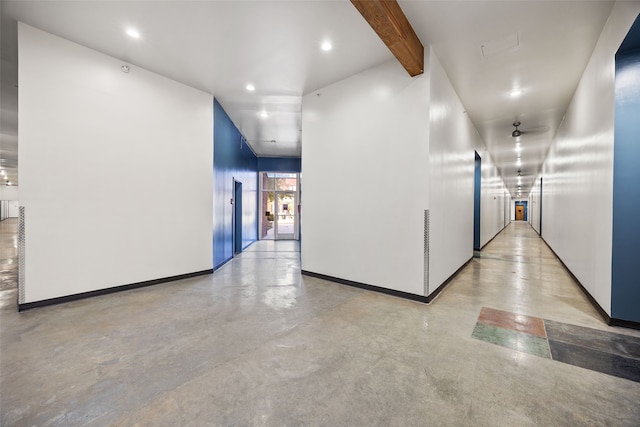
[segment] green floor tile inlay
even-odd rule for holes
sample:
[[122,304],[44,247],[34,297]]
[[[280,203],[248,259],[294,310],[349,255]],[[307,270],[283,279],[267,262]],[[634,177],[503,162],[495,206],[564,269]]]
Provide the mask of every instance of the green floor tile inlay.
[[474,338],[526,353],[546,358],[550,358],[549,347],[546,339],[538,337],[525,333],[483,324],[477,323],[472,334]]

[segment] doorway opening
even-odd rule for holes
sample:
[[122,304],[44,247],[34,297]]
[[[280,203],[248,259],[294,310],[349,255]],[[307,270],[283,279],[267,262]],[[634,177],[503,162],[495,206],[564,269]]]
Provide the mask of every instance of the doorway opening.
[[480,218],[481,186],[481,158],[477,152],[475,152],[475,161],[474,184],[474,250],[481,250],[480,243],[481,239],[480,238],[481,225]]
[[260,172],[261,211],[260,220],[260,240],[299,240],[299,203],[300,189],[298,173],[264,172]]
[[515,220],[518,221],[527,221],[527,208],[528,202],[526,201],[516,201],[515,204]]
[[539,235],[542,236],[542,209],[543,189],[543,179],[541,176],[540,181],[540,187],[539,206]]
[[234,253],[238,253],[242,252],[242,186],[242,182],[236,181],[234,178],[234,192],[233,215],[233,220],[234,224],[233,231]]

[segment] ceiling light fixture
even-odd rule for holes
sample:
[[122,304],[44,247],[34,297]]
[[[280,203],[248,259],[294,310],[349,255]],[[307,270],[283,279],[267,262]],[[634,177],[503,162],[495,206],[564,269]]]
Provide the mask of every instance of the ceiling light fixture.
[[520,166],[521,166],[522,163],[521,158],[518,157],[517,160],[517,165]]
[[251,92],[255,91],[255,86],[252,84],[250,83],[246,85],[246,90]]
[[514,98],[519,96],[522,95],[523,91],[522,89],[513,89],[509,94],[509,96]]
[[268,117],[268,113],[267,112],[263,110],[263,112],[262,110],[259,114],[259,116],[262,118],[266,118]]
[[515,130],[513,131],[511,136],[515,138],[516,137],[520,137],[522,133],[521,132],[518,128],[521,124],[521,122],[519,121],[517,121],[513,123],[513,125],[515,128]]
[[136,29],[132,28],[128,28],[126,31],[126,34],[132,38],[137,39],[141,38],[140,37],[140,34]]
[[321,49],[324,51],[328,51],[332,50],[332,44],[328,41],[324,41],[321,45]]

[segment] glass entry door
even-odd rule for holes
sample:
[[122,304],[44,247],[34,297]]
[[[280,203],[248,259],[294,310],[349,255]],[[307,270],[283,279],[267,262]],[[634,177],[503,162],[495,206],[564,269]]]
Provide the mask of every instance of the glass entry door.
[[260,233],[260,239],[293,240],[298,240],[299,218],[298,206],[299,194],[299,179],[297,173],[283,173],[261,172],[260,177],[261,208]]
[[291,192],[277,192],[278,197],[277,198],[275,217],[275,240],[290,239],[288,240],[296,239],[297,221],[297,206],[295,193]]

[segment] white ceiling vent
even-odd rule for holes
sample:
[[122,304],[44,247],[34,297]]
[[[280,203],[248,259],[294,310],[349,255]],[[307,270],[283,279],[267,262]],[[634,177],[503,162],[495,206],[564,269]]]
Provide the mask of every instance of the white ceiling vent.
[[501,38],[496,39],[483,43],[480,47],[482,56],[486,58],[500,53],[517,49],[519,46],[520,38],[518,32],[517,32]]

